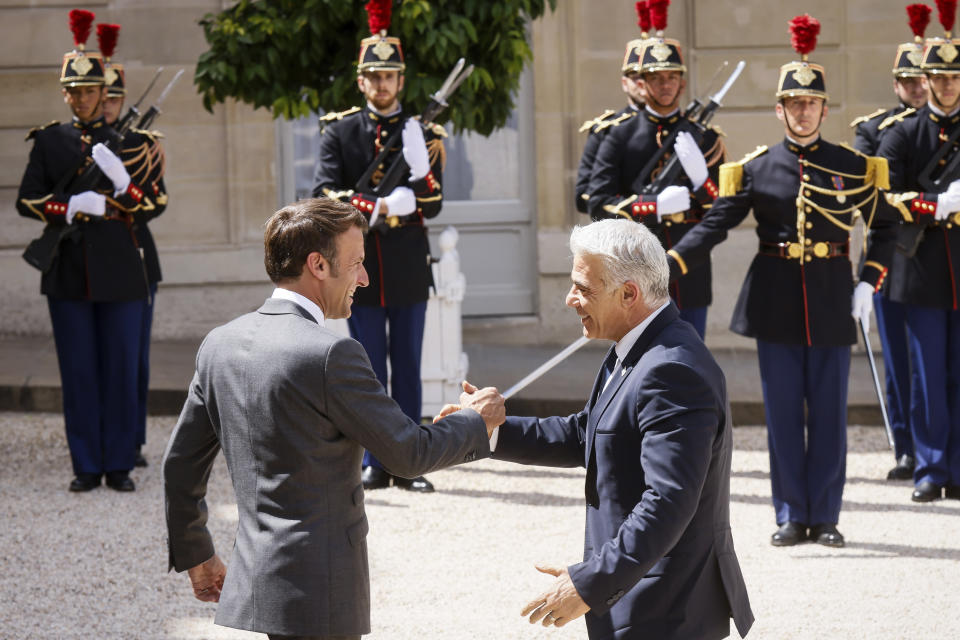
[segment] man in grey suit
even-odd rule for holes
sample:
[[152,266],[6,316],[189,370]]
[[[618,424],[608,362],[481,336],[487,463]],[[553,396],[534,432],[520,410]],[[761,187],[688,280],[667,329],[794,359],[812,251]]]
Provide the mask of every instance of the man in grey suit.
[[[365,538],[368,530],[360,472],[363,449],[372,450],[393,475],[410,477],[489,455],[489,433],[504,419],[503,398],[491,387],[461,401],[462,410],[426,427],[408,419],[380,385],[360,344],[324,329],[324,319],[348,317],[355,290],[369,282],[363,266],[365,218],[350,205],[319,197],[287,206],[270,217],[265,230],[265,267],[277,289],[261,308],[212,331],[200,346],[187,400],[167,448],[163,464],[170,568],[187,570],[197,599],[219,602],[216,624],[265,633],[271,638],[356,638],[369,631],[369,579]],[[239,508],[239,525],[228,572],[217,555],[207,526],[206,485],[216,453],[223,448]]]
[[564,567],[537,567],[556,577],[554,585],[523,608],[531,622],[561,626],[584,614],[590,640],[711,640],[728,637],[731,616],[743,636],[754,621],[731,536],[729,517],[729,485],[732,439],[723,374],[691,324],[683,321],[668,294],[669,271],[663,247],[646,227],[627,220],[606,220],[574,229],[569,243],[574,254],[571,288],[565,301],[580,317],[585,337],[614,341],[583,411],[563,418],[508,417],[492,438],[493,458],[528,464],[586,468],[586,536],[583,561]]

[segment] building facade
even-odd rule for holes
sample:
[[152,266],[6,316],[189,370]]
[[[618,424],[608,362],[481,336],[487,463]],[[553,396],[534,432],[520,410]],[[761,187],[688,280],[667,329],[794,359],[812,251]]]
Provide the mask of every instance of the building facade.
[[[39,292],[39,274],[20,258],[25,245],[41,231],[39,223],[18,216],[13,204],[31,144],[22,141],[29,128],[70,117],[57,81],[61,56],[71,43],[66,13],[76,5],[96,12],[98,21],[122,24],[116,58],[126,64],[129,101],[137,98],[159,65],[165,68],[161,83],[179,69],[187,71],[164,105],[155,127],[165,134],[169,207],[151,226],[160,251],[164,278],[157,298],[154,337],[195,339],[224,321],[257,307],[271,290],[262,265],[262,223],[278,206],[295,197],[311,174],[311,122],[273,122],[269,113],[234,103],[217,106],[213,115],[204,110],[192,82],[196,59],[206,48],[199,19],[231,3],[199,0],[114,0],[76,4],[59,0],[33,0],[0,6],[0,151],[0,298],[0,334],[45,335],[51,331],[45,301]],[[451,223],[460,231],[460,252],[469,290],[464,304],[466,341],[561,344],[574,340],[581,330],[575,316],[563,308],[571,260],[566,244],[570,227],[587,219],[573,208],[573,184],[584,135],[577,132],[582,121],[625,104],[618,80],[624,43],[638,36],[632,0],[566,0],[531,26],[534,59],[526,74],[510,126],[490,138],[466,136],[450,138],[445,205],[432,233]],[[689,70],[686,100],[705,91],[717,66],[744,58],[748,66],[713,122],[724,131],[730,160],[781,138],[783,130],[772,109],[779,65],[793,58],[786,22],[799,10],[796,3],[755,0],[673,0],[667,35],[682,40]],[[910,36],[903,4],[860,0],[810,0],[801,7],[823,23],[818,46],[811,59],[826,65],[830,112],[822,131],[834,142],[853,139],[848,123],[855,117],[893,103],[890,70],[896,45]],[[756,240],[748,221],[714,254],[714,303],[708,315],[708,342],[712,347],[754,347],[725,329]]]

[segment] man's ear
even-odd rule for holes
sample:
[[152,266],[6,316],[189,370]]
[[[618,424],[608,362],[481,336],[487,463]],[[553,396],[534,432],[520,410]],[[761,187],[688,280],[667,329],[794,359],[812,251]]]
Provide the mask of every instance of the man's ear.
[[638,285],[632,281],[628,281],[621,285],[619,296],[623,307],[631,307],[637,303],[641,298]]
[[775,112],[778,119],[785,122],[784,108],[782,102],[778,102],[775,107]]
[[329,263],[321,253],[316,251],[308,254],[305,265],[305,268],[309,270],[312,275],[319,280],[324,280],[330,276],[330,267]]

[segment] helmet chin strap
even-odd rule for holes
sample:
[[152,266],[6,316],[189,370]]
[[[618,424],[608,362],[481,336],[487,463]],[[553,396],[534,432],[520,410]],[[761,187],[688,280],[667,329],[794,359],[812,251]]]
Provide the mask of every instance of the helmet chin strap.
[[790,124],[790,120],[786,109],[784,106],[784,122],[789,133],[794,140],[798,140],[803,137],[809,137],[817,134],[822,124],[823,118],[823,111],[821,108],[821,112],[816,129],[812,133],[807,136],[797,133]]
[[960,103],[960,99],[954,102],[953,106],[948,109],[937,94],[931,82],[929,88],[932,100],[935,106],[944,113],[947,114],[958,106],[958,103]]
[[[102,114],[102,107],[105,96],[104,92],[101,92],[101,94],[98,98],[97,102],[92,110],[91,114],[96,114],[99,108],[101,110],[101,116]],[[80,117],[77,113],[77,108],[72,108],[74,115],[79,119]],[[97,118],[92,115],[90,119],[83,122],[91,122]]]

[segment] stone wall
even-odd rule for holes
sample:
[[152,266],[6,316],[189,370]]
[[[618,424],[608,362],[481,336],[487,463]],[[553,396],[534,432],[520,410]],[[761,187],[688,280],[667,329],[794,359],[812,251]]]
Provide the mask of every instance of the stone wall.
[[[257,306],[270,289],[262,269],[261,224],[277,205],[276,129],[268,113],[237,104],[219,105],[213,114],[204,111],[191,81],[196,59],[206,47],[198,19],[231,3],[212,0],[112,0],[80,4],[97,13],[98,21],[122,24],[117,59],[126,63],[131,96],[139,95],[157,66],[165,66],[165,79],[181,68],[187,71],[166,104],[156,127],[165,133],[170,204],[165,214],[151,224],[160,251],[164,277],[156,307],[155,337],[195,337],[235,315]],[[673,0],[667,34],[682,41],[690,70],[688,94],[700,95],[719,62],[746,59],[748,67],[714,121],[727,133],[728,157],[735,160],[758,145],[779,142],[783,129],[773,114],[773,96],[779,65],[793,58],[786,21],[801,9],[820,19],[824,27],[813,59],[826,65],[831,110],[823,132],[833,141],[851,140],[850,119],[891,103],[890,71],[895,45],[909,36],[903,4],[858,0],[810,0],[802,5],[764,0]],[[513,341],[566,343],[579,333],[575,320],[563,307],[570,262],[565,240],[572,225],[586,220],[573,208],[573,182],[585,134],[576,133],[582,121],[626,102],[618,84],[624,43],[639,36],[631,0],[562,0],[555,11],[533,24],[536,185],[540,317],[527,322],[509,321]],[[0,81],[6,89],[0,93],[0,212],[6,224],[0,225],[0,300],[0,334],[49,334],[45,300],[39,294],[39,274],[19,258],[24,246],[42,228],[38,222],[19,217],[13,205],[30,146],[22,140],[28,128],[71,115],[61,99],[57,79],[61,56],[73,44],[67,26],[67,10],[79,5],[61,0],[10,0],[0,3]],[[715,302],[709,314],[708,341],[714,346],[752,346],[725,329],[756,241],[749,220],[714,251]],[[486,320],[476,339],[503,340],[503,326]]]

